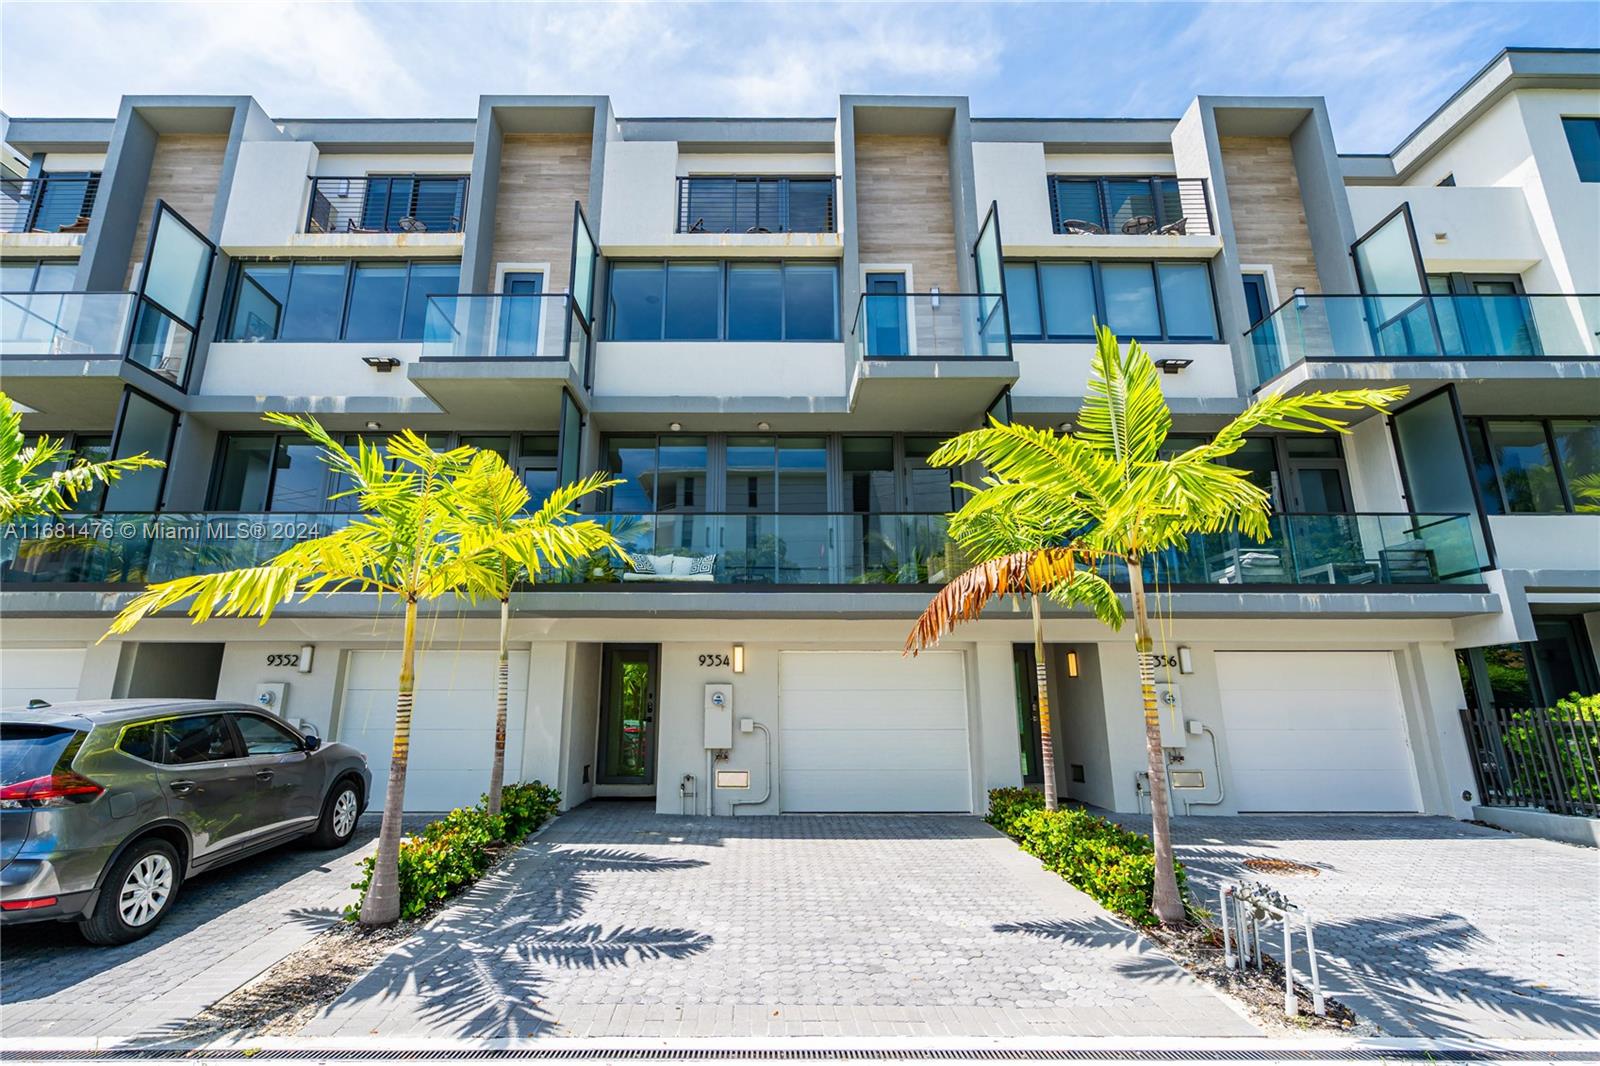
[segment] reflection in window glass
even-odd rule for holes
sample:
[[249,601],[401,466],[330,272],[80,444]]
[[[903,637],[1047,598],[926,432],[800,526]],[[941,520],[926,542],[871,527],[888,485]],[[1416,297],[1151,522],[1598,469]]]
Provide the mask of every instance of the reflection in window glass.
[[290,283],[291,267],[287,264],[270,264],[250,263],[242,266],[239,272],[233,312],[226,339],[244,341],[273,340],[277,338]]
[[1170,338],[1199,339],[1216,339],[1216,329],[1208,267],[1203,263],[1182,264],[1164,263],[1156,266],[1161,290],[1161,306],[1165,321],[1165,335]]
[[661,438],[657,460],[657,491],[656,510],[661,511],[705,510],[706,500],[707,441],[705,437],[675,435]]
[[637,437],[609,437],[606,469],[622,482],[610,490],[609,510],[630,513],[647,513],[653,511],[656,467],[656,442],[653,436]]
[[299,739],[286,728],[274,722],[255,715],[238,715],[233,719],[245,745],[246,756],[286,754],[302,750],[303,746]]
[[1562,473],[1575,510],[1580,513],[1600,513],[1600,422],[1583,420],[1558,420],[1551,423]]
[[403,263],[361,263],[356,266],[351,288],[345,339],[355,341],[379,341],[396,339],[399,333],[402,306],[405,300],[407,266]]
[[217,761],[240,757],[240,751],[223,715],[205,715],[171,720],[161,723],[165,735],[163,749],[163,762],[170,765],[181,765]]
[[1096,313],[1092,266],[1088,263],[1043,263],[1039,266],[1045,326],[1052,338],[1093,338]]
[[786,265],[784,281],[785,299],[784,337],[791,341],[831,341],[837,339],[838,308],[838,271],[833,264],[790,264]]
[[1145,263],[1104,263],[1100,266],[1107,324],[1121,338],[1159,337],[1161,332],[1154,285],[1150,265]]
[[275,512],[320,512],[326,509],[328,469],[322,460],[320,447],[306,438],[281,438],[274,459],[274,473],[267,510]]
[[719,333],[721,269],[718,263],[675,263],[666,266],[666,301],[664,338],[670,340],[715,340]]
[[727,290],[728,294],[727,339],[733,341],[776,341],[782,339],[783,289],[783,270],[778,264],[729,264]]
[[[176,413],[137,392],[126,389],[121,423],[117,436],[115,458],[126,458],[142,454],[165,461],[170,458],[170,446],[176,426]],[[164,470],[160,468],[142,468],[124,475],[107,488],[106,509],[117,511],[144,512],[156,510],[164,483]]]
[[898,511],[895,490],[894,440],[891,436],[867,437],[845,436],[842,441],[842,465],[848,508],[855,513],[880,513]]
[[33,281],[33,290],[41,292],[60,292],[73,290],[77,269],[76,262],[45,262],[39,263],[37,273]]
[[213,493],[211,507],[218,510],[250,512],[264,510],[270,480],[275,440],[273,436],[234,436],[225,440],[220,468]]
[[1473,469],[1482,500],[1485,512],[1489,514],[1501,514],[1506,512],[1494,466],[1486,441],[1485,430],[1480,419],[1468,419],[1465,425]]
[[664,269],[661,264],[620,263],[612,266],[609,278],[610,297],[608,319],[611,339],[621,341],[644,340],[660,340],[663,334],[662,322]]
[[156,221],[156,234],[146,266],[148,272],[143,283],[143,293],[187,325],[198,325],[201,299],[212,260],[212,249],[206,241],[187,228],[169,209],[164,209]]
[[954,483],[957,474],[954,469],[928,466],[927,459],[942,445],[942,439],[935,437],[906,437],[905,442],[905,468],[909,510],[916,513],[946,513],[956,509]]
[[294,341],[330,341],[339,339],[344,308],[347,265],[342,263],[330,264],[299,263],[295,265],[280,333],[280,339]]
[[1033,263],[1008,263],[1004,267],[1005,290],[1012,334],[1018,338],[1037,338],[1043,334],[1036,269]]
[[772,512],[776,499],[776,446],[772,437],[729,437],[726,449],[726,509],[731,512]]
[[455,294],[459,289],[460,263],[455,261],[428,263],[412,263],[410,270],[400,336],[401,340],[422,340],[429,296]]
[[1580,181],[1587,183],[1600,182],[1600,117],[1564,117],[1562,121],[1564,130]]
[[778,486],[777,509],[780,514],[822,513],[827,511],[827,452],[825,437],[786,438],[778,440]]
[[1543,423],[1535,421],[1488,420],[1486,424],[1491,448],[1504,490],[1506,509],[1512,513],[1549,513],[1565,511]]

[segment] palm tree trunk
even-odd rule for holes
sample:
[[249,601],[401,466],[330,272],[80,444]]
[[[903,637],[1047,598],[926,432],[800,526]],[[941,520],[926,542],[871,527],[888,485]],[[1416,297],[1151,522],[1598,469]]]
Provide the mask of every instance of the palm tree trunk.
[[508,678],[509,672],[508,639],[509,598],[500,600],[500,617],[496,685],[496,722],[494,748],[486,810],[492,818],[499,815],[501,807],[501,796],[504,780],[506,735],[507,731]]
[[414,697],[415,663],[415,640],[417,601],[409,595],[406,602],[401,665],[399,679],[394,733],[384,807],[372,877],[359,916],[361,924],[371,926],[389,925],[399,919],[398,854],[402,832],[403,805]]
[[1152,909],[1160,922],[1169,927],[1185,924],[1185,912],[1175,877],[1175,862],[1170,833],[1168,795],[1154,681],[1153,639],[1150,630],[1141,559],[1131,555],[1126,562],[1136,622],[1136,640],[1151,793],[1152,833],[1155,861]]
[[1043,778],[1046,810],[1055,810],[1058,806],[1058,800],[1050,717],[1041,607],[1039,594],[1030,595],[1033,624],[1037,700],[1039,711],[1041,770]]

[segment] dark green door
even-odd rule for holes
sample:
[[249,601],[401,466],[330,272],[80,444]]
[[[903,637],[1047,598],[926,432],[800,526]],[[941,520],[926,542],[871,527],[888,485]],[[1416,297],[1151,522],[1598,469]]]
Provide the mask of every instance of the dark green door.
[[1043,784],[1040,727],[1034,652],[1032,646],[1015,644],[1013,658],[1016,710],[1021,772],[1024,784]]
[[602,784],[650,785],[655,781],[655,753],[654,724],[657,695],[657,648],[652,645],[608,645],[604,652],[604,659],[597,781]]

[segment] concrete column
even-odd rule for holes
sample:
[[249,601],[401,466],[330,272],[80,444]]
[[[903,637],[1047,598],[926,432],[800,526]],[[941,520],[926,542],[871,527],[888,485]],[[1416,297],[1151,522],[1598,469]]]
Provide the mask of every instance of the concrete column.
[[1472,801],[1462,799],[1464,793],[1476,798],[1476,786],[1458,712],[1465,700],[1451,646],[1441,643],[1411,644],[1397,656],[1403,695],[1407,704],[1407,727],[1414,754],[1423,806],[1425,812],[1463,819],[1472,817]]
[[975,645],[970,661],[975,664],[977,705],[974,709],[977,745],[973,763],[979,768],[974,809],[979,812],[987,811],[986,791],[993,788],[1021,786],[1019,742],[1016,723],[1016,696],[1011,643],[983,642]]
[[[523,733],[523,748],[520,777],[525,780],[536,779],[559,787],[562,780],[562,728],[567,695],[570,684],[571,645],[565,642],[536,642],[530,648],[526,706],[520,710],[524,714]],[[508,708],[508,717],[517,714],[518,708]]]
[[116,693],[117,676],[124,646],[122,641],[109,641],[99,644],[90,644],[85,650],[84,661],[79,681],[78,698],[84,700],[113,698]]

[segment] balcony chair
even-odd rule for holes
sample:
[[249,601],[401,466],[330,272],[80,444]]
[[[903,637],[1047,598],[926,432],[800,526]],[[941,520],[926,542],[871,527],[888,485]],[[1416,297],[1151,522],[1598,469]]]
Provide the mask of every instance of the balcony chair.
[[1387,584],[1414,583],[1433,583],[1438,581],[1438,572],[1434,554],[1423,541],[1412,539],[1379,551],[1379,571],[1383,582]]
[[1235,584],[1282,582],[1288,581],[1286,568],[1280,550],[1266,547],[1241,547],[1224,550],[1221,557],[1227,563],[1223,567],[1212,571],[1209,579],[1214,583]]
[[421,220],[413,216],[406,216],[399,219],[396,224],[399,231],[403,233],[416,233],[429,231],[427,225]]
[[1084,235],[1103,235],[1106,231],[1102,226],[1085,220],[1077,219],[1062,219],[1061,224],[1062,232],[1067,234]]
[[1145,215],[1137,215],[1130,218],[1121,225],[1121,233],[1128,235],[1147,235],[1156,231],[1156,220],[1153,216]]
[[1187,220],[1183,216],[1162,226],[1155,230],[1156,235],[1186,235]]

